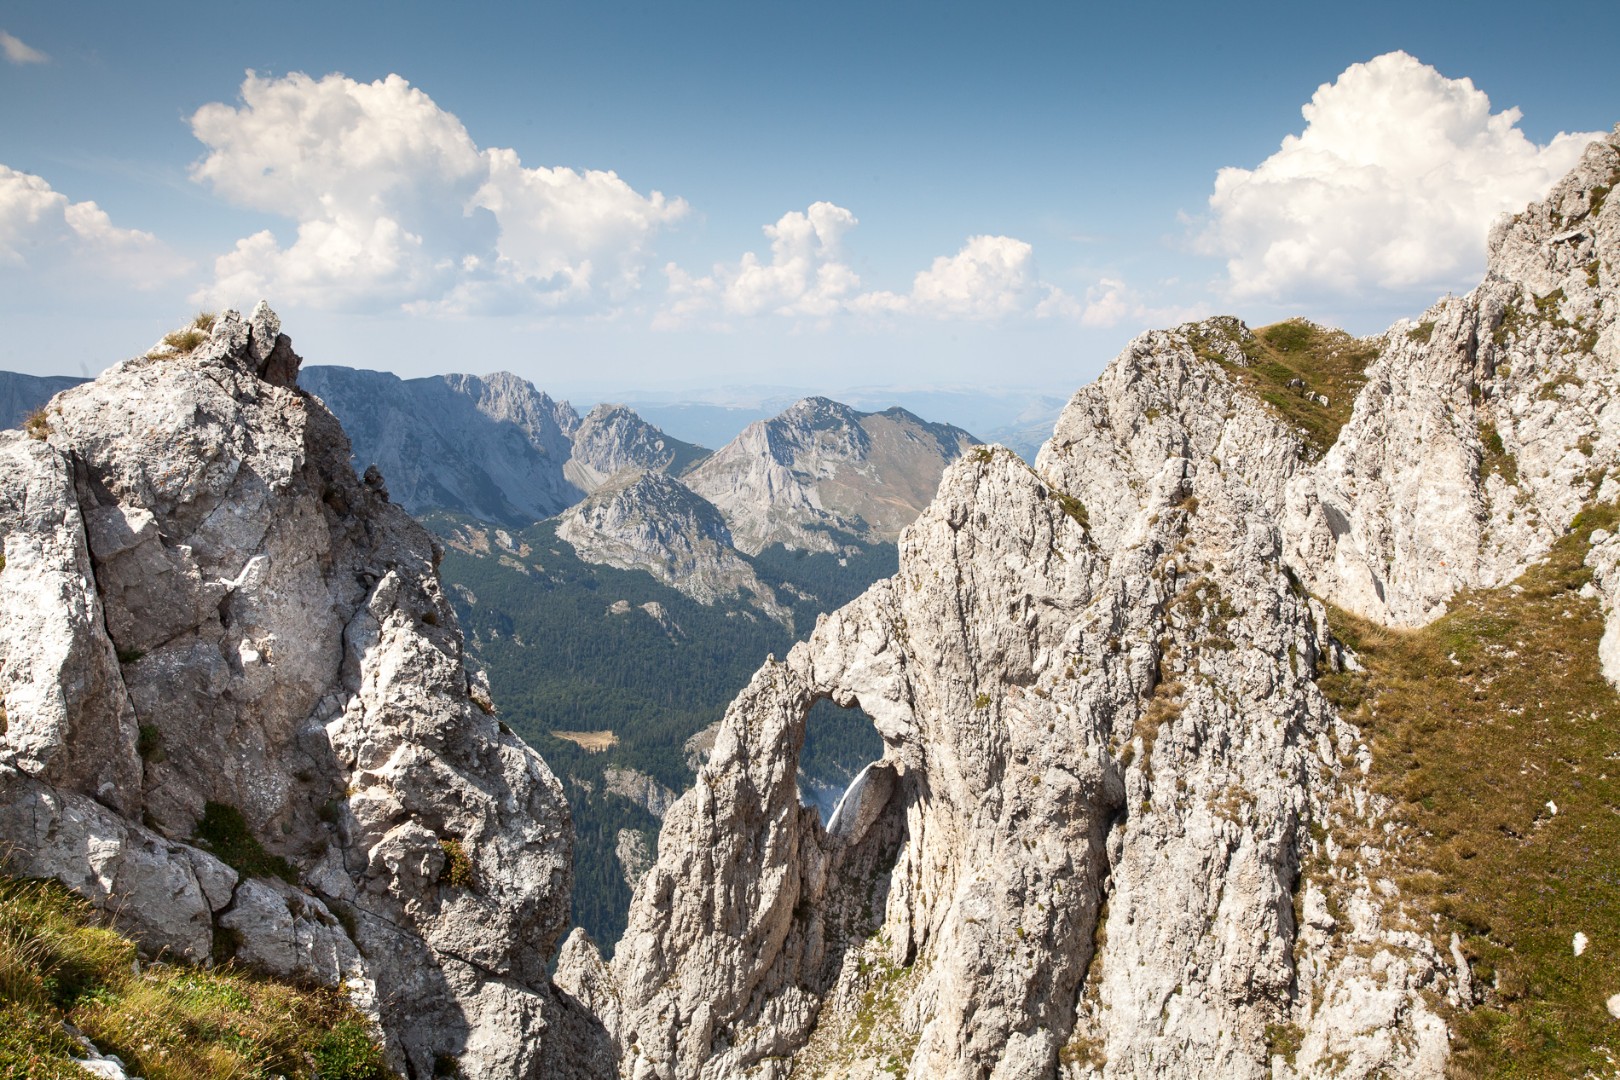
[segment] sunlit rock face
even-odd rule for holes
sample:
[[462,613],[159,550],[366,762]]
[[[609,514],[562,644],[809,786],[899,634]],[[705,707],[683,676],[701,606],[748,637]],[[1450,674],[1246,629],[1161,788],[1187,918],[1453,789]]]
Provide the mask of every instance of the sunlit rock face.
[[893,541],[932,498],[944,468],[977,440],[950,425],[928,423],[900,408],[865,414],[823,397],[803,399],[773,419],[753,423],[734,439],[685,475],[684,482],[719,508],[732,528],[737,548],[752,555],[777,542],[797,550],[836,551],[853,542]]
[[[296,385],[299,359],[263,304],[250,319],[224,312],[188,351],[162,346],[52,400],[41,430],[0,434],[0,528],[6,547],[0,578],[0,827],[14,872],[55,877],[107,907],[148,949],[202,962],[227,956],[282,976],[343,985],[380,1020],[394,1064],[418,1076],[454,1060],[471,1076],[607,1076],[607,1044],[596,1022],[552,988],[545,966],[568,915],[571,830],[560,786],[542,760],[496,722],[481,673],[468,669],[454,613],[438,587],[434,541],[389,499],[381,477],[356,478],[343,432],[326,408]],[[255,865],[244,866],[243,846],[263,849]]]
[[[1380,804],[1365,788],[1366,745],[1317,690],[1315,675],[1355,661],[1329,637],[1317,596],[1393,626],[1433,620],[1461,588],[1503,585],[1544,553],[1589,498],[1614,499],[1620,453],[1617,208],[1605,198],[1620,181],[1620,134],[1599,142],[1546,200],[1493,230],[1487,282],[1372,340],[1354,408],[1325,431],[1306,432],[1258,388],[1251,332],[1226,318],[1143,335],[1069,405],[1032,469],[1001,448],[972,449],[946,471],[935,499],[900,539],[900,572],[828,618],[783,660],[767,664],[729,709],[696,787],[673,806],[610,967],[577,936],[566,945],[558,978],[605,1019],[626,1078],[835,1076],[990,1077],[1360,1075],[1441,1076],[1449,1037],[1431,1001],[1469,997],[1467,966],[1411,929],[1374,845]],[[808,708],[821,697],[864,709],[884,737],[885,753],[846,795],[829,828],[799,802],[793,781]],[[1620,541],[1595,536],[1596,583],[1614,612]],[[1301,873],[1309,856],[1350,849],[1352,870],[1324,883]]]

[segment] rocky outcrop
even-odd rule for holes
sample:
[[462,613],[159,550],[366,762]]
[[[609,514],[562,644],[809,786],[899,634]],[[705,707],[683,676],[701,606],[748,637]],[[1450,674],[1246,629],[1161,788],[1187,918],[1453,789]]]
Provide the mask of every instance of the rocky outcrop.
[[352,442],[355,466],[361,470],[374,463],[387,479],[391,497],[413,513],[446,508],[510,527],[521,527],[563,511],[586,493],[567,476],[573,434],[581,422],[570,404],[555,401],[515,375],[504,372],[482,377],[458,374],[403,380],[389,373],[323,366],[306,369],[300,382],[339,417]]
[[836,551],[852,542],[893,541],[932,498],[944,467],[977,441],[961,429],[926,422],[897,407],[878,413],[862,413],[826,398],[812,397],[799,402],[772,420],[756,422],[685,476],[687,485],[721,509],[741,550],[752,555],[777,542],[801,550]]
[[620,864],[626,884],[633,889],[653,862],[652,851],[645,834],[635,829],[619,829],[614,853]]
[[1364,616],[1406,627],[1436,618],[1460,589],[1502,586],[1547,551],[1588,498],[1620,495],[1609,475],[1620,460],[1620,360],[1616,276],[1620,262],[1620,217],[1607,192],[1620,183],[1620,148],[1613,136],[1591,144],[1579,166],[1542,201],[1492,229],[1487,281],[1465,297],[1444,299],[1414,323],[1401,323],[1386,333],[1351,420],[1319,466],[1300,474],[1286,489],[1285,541],[1289,559],[1312,591]]
[[604,770],[603,781],[605,791],[622,797],[646,809],[653,817],[661,820],[678,797],[678,793],[662,785],[652,776],[632,768],[609,767]]
[[0,576],[0,824],[14,873],[56,877],[109,910],[147,949],[205,962],[228,955],[286,977],[343,985],[379,1017],[395,1065],[421,1077],[454,1060],[469,1076],[602,1076],[610,1069],[596,1022],[551,986],[545,963],[567,918],[571,835],[562,789],[542,760],[494,720],[482,675],[467,668],[455,617],[438,584],[434,542],[373,482],[356,478],[343,431],[319,401],[296,386],[299,359],[263,304],[248,321],[227,311],[193,352],[166,351],[127,361],[51,402],[44,439],[0,434],[0,526],[6,553]]
[[[1459,588],[1502,583],[1542,554],[1588,498],[1615,498],[1616,209],[1605,200],[1620,178],[1620,133],[1596,146],[1550,198],[1493,232],[1490,279],[1380,337],[1352,413],[1324,452],[1257,383],[1251,334],[1233,319],[1145,334],[1070,403],[1032,470],[1001,448],[976,449],[947,470],[935,501],[900,538],[900,573],[828,619],[783,661],[768,663],[728,711],[695,787],[671,809],[611,966],[576,937],[566,947],[558,978],[601,1009],[627,1077],[826,1076],[998,1077],[1356,1075],[1442,1076],[1449,1037],[1431,1002],[1472,997],[1467,961],[1411,926],[1376,846],[1383,806],[1364,786],[1368,748],[1317,689],[1316,675],[1353,661],[1328,635],[1316,594],[1387,623],[1413,626],[1436,616]],[[794,781],[808,710],[820,698],[863,708],[884,738],[885,754],[854,783],[827,827],[799,802]],[[1595,584],[1614,608],[1616,544],[1594,533]],[[783,470],[763,469],[759,486],[814,505]],[[1347,849],[1354,853],[1325,878],[1304,867]],[[844,426],[828,437],[845,454],[856,440]]]
[[631,473],[621,474],[563,517],[557,526],[557,537],[570,543],[583,561],[629,569],[643,569],[660,581],[707,605],[723,597],[745,596],[770,617],[790,624],[791,614],[759,578],[752,565],[735,550],[727,523],[713,505],[664,473]]
[[602,404],[591,410],[573,433],[571,455],[564,472],[574,484],[587,493],[600,489],[614,476],[627,470],[642,472],[664,472],[677,476],[708,455],[709,451],[670,437],[649,424],[632,410],[622,405]]

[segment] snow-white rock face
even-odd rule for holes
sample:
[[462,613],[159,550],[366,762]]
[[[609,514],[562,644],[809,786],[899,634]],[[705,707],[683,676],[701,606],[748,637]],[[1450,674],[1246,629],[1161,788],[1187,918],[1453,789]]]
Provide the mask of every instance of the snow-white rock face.
[[596,492],[617,475],[628,470],[643,472],[662,472],[678,475],[708,455],[708,451],[664,434],[626,406],[602,403],[591,410],[572,433],[572,451],[564,473],[584,492]]
[[[606,1044],[593,1020],[552,988],[545,963],[568,916],[571,831],[561,787],[541,759],[495,721],[482,675],[467,668],[457,621],[438,584],[432,539],[387,497],[380,479],[357,480],[343,433],[330,412],[295,384],[299,361],[267,307],[248,320],[227,311],[193,353],[154,350],[52,400],[46,439],[0,433],[0,695],[0,829],[13,873],[55,877],[107,908],[149,950],[204,962],[226,953],[278,975],[344,985],[380,1019],[395,1066],[426,1077],[439,1059],[458,1060],[467,1076],[604,1076]],[[242,854],[197,838],[223,828],[249,834],[269,857],[241,874]],[[457,852],[472,866],[471,880],[452,881],[443,870]]]
[[658,472],[622,473],[560,518],[557,537],[568,542],[582,560],[627,569],[640,569],[699,602],[711,605],[722,597],[744,597],[769,616],[785,623],[791,620],[789,611],[733,546],[731,530],[717,508],[675,479]]
[[521,378],[506,372],[481,377],[459,374],[404,380],[390,373],[314,365],[301,374],[300,383],[337,414],[352,442],[355,465],[360,471],[375,463],[386,478],[393,499],[412,512],[446,508],[507,526],[520,527],[555,514],[577,502],[587,491],[567,475],[573,435],[581,422],[570,404],[554,400]]
[[[1545,551],[1589,497],[1615,497],[1616,251],[1619,134],[1597,145],[1549,199],[1493,233],[1491,276],[1480,288],[1384,335],[1350,420],[1324,456],[1245,382],[1247,328],[1225,319],[1142,336],[1068,406],[1033,470],[999,447],[973,450],[946,471],[936,499],[900,539],[900,572],[820,624],[784,661],[768,663],[727,712],[695,787],[672,807],[610,966],[577,934],[565,946],[557,978],[610,1027],[626,1078],[908,1075],[911,1079],[1098,1076],[1443,1075],[1449,1036],[1429,1001],[1472,999],[1467,964],[1413,930],[1373,848],[1383,807],[1363,786],[1368,751],[1317,689],[1315,676],[1347,661],[1310,592],[1393,624],[1425,623],[1463,586],[1502,584]],[[795,776],[808,708],[820,697],[863,708],[883,735],[886,753],[847,795],[830,832],[797,799]],[[1620,544],[1594,535],[1595,581],[1613,606]],[[1301,872],[1306,859],[1348,847],[1359,854],[1329,881]],[[787,492],[816,506],[784,470],[765,470],[734,487]]]
[[825,398],[813,397],[802,400],[771,420],[756,422],[684,476],[686,484],[718,507],[729,523],[739,549],[752,555],[777,542],[798,550],[837,551],[853,542],[893,541],[933,497],[944,467],[977,441],[961,429],[928,423],[897,407],[878,413],[862,413]]

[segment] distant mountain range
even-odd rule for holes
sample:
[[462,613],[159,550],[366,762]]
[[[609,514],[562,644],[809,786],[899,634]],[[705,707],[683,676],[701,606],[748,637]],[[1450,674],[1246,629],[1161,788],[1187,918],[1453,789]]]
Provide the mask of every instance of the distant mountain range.
[[873,543],[891,543],[932,497],[945,467],[978,439],[957,427],[929,423],[899,407],[868,414],[825,398],[805,398],[773,418],[755,421],[716,452],[666,435],[625,405],[600,404],[584,417],[513,374],[440,376],[405,381],[388,373],[315,365],[301,372],[301,384],[326,402],[348,430],[358,471],[377,464],[393,499],[419,517],[439,510],[515,529],[561,515],[557,534],[588,562],[644,571],[699,601],[712,604],[718,596],[743,596],[758,610],[791,626],[791,599],[779,598],[756,577],[750,559],[775,544],[792,551],[853,552]]
[[0,372],[0,428],[16,428],[22,425],[27,416],[61,391],[90,380],[68,376],[35,376],[11,372]]

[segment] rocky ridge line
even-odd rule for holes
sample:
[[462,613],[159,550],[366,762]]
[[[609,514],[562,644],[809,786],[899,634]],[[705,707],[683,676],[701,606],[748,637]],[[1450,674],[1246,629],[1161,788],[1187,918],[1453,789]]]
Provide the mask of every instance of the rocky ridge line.
[[[1546,551],[1586,500],[1616,498],[1620,211],[1606,197],[1620,181],[1620,129],[1540,203],[1493,231],[1487,282],[1384,334],[1350,417],[1324,454],[1245,382],[1249,331],[1231,319],[1143,335],[1069,405],[1032,471],[1002,449],[975,450],[947,471],[935,501],[902,537],[900,573],[820,624],[810,640],[764,668],[728,711],[700,780],[667,814],[656,863],[637,888],[629,929],[608,967],[577,933],[565,945],[558,978],[608,1024],[626,1077],[821,1076],[1008,1077],[1443,1074],[1448,1036],[1428,994],[1466,1007],[1473,991],[1465,959],[1437,948],[1411,921],[1374,845],[1385,808],[1366,788],[1367,747],[1316,688],[1315,674],[1352,661],[1330,637],[1315,594],[1393,626],[1425,623],[1461,588],[1503,584]],[[809,704],[822,697],[864,708],[885,738],[885,756],[851,789],[829,830],[799,804],[792,781]],[[1598,536],[1592,558],[1611,619],[1604,660],[1617,652],[1615,538]],[[1304,862],[1349,846],[1356,856],[1327,879],[1304,874]]]

